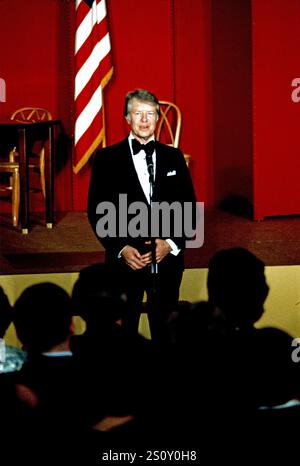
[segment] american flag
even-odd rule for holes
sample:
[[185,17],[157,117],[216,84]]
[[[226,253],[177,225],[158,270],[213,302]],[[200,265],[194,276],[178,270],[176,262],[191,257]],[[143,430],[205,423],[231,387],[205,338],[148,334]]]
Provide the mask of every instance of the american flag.
[[102,91],[112,75],[113,69],[111,62],[111,49],[110,40],[107,22],[107,12],[105,0],[76,0],[76,21],[75,44],[75,120],[74,141],[75,145],[74,162],[74,172],[78,173],[99,145],[105,146],[105,128],[103,98]]

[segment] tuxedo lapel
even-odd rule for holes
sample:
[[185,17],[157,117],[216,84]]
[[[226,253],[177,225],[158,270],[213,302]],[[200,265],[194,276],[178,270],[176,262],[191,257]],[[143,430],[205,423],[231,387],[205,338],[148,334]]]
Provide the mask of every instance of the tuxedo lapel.
[[162,187],[164,183],[164,177],[167,171],[167,161],[163,150],[163,146],[159,145],[156,145],[156,166],[155,181],[153,197],[155,201],[159,201],[159,196],[161,192],[161,187]]
[[121,174],[120,172],[121,177],[125,178],[126,191],[125,191],[128,195],[128,202],[141,201],[148,204],[148,202],[141,185],[133,162],[131,152],[129,146],[127,138],[124,142],[124,150],[121,155],[122,159],[121,168]]

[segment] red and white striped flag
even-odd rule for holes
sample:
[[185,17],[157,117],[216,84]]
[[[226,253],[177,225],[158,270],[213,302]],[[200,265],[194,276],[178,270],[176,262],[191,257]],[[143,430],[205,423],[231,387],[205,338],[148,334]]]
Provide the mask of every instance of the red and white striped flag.
[[112,75],[113,69],[111,62],[111,49],[110,40],[107,22],[107,13],[105,0],[76,0],[76,22],[75,45],[75,126],[74,137],[75,149],[74,172],[78,173],[101,143],[104,148],[105,144],[105,131],[104,112],[102,91]]

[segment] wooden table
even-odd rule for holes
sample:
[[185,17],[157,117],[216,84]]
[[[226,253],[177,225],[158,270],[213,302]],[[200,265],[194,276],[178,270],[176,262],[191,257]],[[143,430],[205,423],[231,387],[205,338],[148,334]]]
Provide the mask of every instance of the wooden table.
[[54,120],[34,122],[20,122],[6,118],[0,118],[0,139],[14,144],[15,138],[17,134],[20,169],[20,222],[23,235],[29,232],[29,191],[28,168],[28,160],[27,156],[28,150],[28,136],[38,139],[41,133],[46,135],[47,142],[45,145],[45,188],[46,192],[45,199],[46,223],[47,228],[52,228],[54,221],[54,171],[55,149],[55,128],[61,123],[60,120]]

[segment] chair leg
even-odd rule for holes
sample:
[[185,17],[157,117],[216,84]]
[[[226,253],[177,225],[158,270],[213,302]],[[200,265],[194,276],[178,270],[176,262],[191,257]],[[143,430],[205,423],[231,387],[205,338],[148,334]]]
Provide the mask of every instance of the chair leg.
[[19,154],[18,153],[16,150],[16,147],[14,147],[11,151],[10,149],[9,156],[9,162],[10,162],[14,163],[16,160],[16,156],[17,158]]
[[19,170],[16,168],[13,173],[12,178],[12,216],[13,226],[17,227],[19,223],[20,200],[20,183]]
[[45,151],[44,146],[41,150],[39,156],[40,154],[40,181],[44,198],[46,197],[45,177]]

